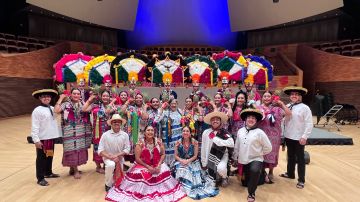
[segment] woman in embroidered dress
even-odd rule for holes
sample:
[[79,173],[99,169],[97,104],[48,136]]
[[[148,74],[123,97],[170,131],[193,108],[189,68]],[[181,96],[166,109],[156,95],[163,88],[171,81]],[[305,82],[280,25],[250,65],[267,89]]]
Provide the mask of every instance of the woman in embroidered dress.
[[131,98],[127,101],[125,103],[121,108],[121,114],[125,114],[127,118],[127,131],[126,131],[129,135],[131,149],[129,155],[125,156],[125,159],[131,162],[135,161],[134,150],[135,146],[137,142],[140,138],[144,128],[147,122],[148,116],[147,112],[146,111],[146,106],[143,101],[143,94],[139,93],[135,95],[135,101]]
[[197,121],[198,117],[198,108],[194,106],[194,104],[193,100],[189,97],[188,96],[185,100],[185,108],[184,106],[182,121],[181,119],[182,126],[186,126],[185,125],[189,126],[192,132],[195,132],[195,136],[196,134],[195,121]]
[[236,94],[235,98],[235,102],[232,108],[233,114],[233,116],[230,122],[231,122],[230,127],[231,125],[231,131],[230,131],[233,136],[234,140],[236,140],[236,136],[239,129],[245,126],[245,122],[241,119],[240,114],[242,110],[247,108],[247,93],[241,90]]
[[160,129],[161,125],[157,122],[155,122],[156,117],[160,115],[159,114],[160,101],[158,98],[154,97],[150,100],[150,105],[147,110],[148,117],[147,124],[153,126],[155,130],[155,137],[158,138],[160,137],[160,133],[161,127]]
[[[214,107],[217,111],[225,113],[228,116],[229,120],[232,116],[233,115],[230,103],[225,99],[224,95],[220,93],[216,93],[214,97],[214,102],[215,106]],[[223,125],[222,127],[226,130],[228,130],[229,123],[228,122],[224,124]]]
[[169,168],[164,162],[165,156],[165,152],[164,145],[154,137],[154,130],[153,126],[149,125],[145,127],[144,138],[137,143],[135,149],[135,157],[136,161],[135,163],[126,174],[119,187],[113,187],[108,193],[105,200],[126,202],[139,201],[145,202],[156,201],[171,202],[180,200],[187,195],[182,191],[180,183],[175,180],[171,175]]
[[160,116],[154,120],[157,122],[160,122],[162,129],[161,134],[162,142],[164,143],[166,156],[165,161],[166,162],[168,166],[172,165],[175,159],[174,156],[174,148],[176,141],[178,141],[181,137],[181,121],[182,113],[178,107],[178,103],[176,99],[173,99],[168,102],[170,103],[164,102],[163,104],[159,111]]
[[100,95],[100,101],[97,103],[93,103],[95,100],[97,96],[93,95],[88,99],[84,105],[82,111],[87,112],[91,111],[93,118],[93,125],[92,123],[93,129],[93,160],[96,164],[96,172],[104,174],[105,173],[104,168],[100,165],[105,162],[103,162],[102,157],[98,155],[98,148],[100,140],[102,134],[111,129],[111,127],[107,124],[107,120],[110,118],[110,114],[114,111],[113,110],[109,110],[110,96],[110,92],[109,92],[105,90]]
[[58,103],[64,102],[60,105],[56,105],[54,111],[57,113],[61,113],[62,118],[63,144],[63,157],[62,162],[63,166],[70,167],[70,174],[74,176],[75,179],[80,179],[81,177],[80,171],[78,170],[78,166],[86,163],[88,159],[88,153],[87,149],[91,146],[92,135],[91,130],[89,117],[89,113],[82,111],[83,103],[80,98],[81,97],[79,89],[73,88],[71,92],[70,98],[63,102],[67,95],[63,94],[60,97]]
[[277,98],[273,99],[272,93],[268,91],[265,91],[262,97],[262,103],[260,108],[264,115],[264,119],[260,121],[258,127],[263,130],[268,137],[272,145],[272,151],[268,154],[264,156],[264,168],[269,168],[269,173],[266,179],[266,183],[273,183],[273,169],[277,166],[278,162],[280,145],[281,145],[281,139],[282,131],[281,122],[284,117],[286,112],[291,113],[290,111],[282,101]]
[[198,143],[195,139],[191,138],[191,131],[188,126],[184,126],[182,130],[182,139],[177,142],[175,148],[175,161],[174,167],[176,179],[181,183],[187,194],[187,195],[193,199],[198,200],[203,198],[216,196],[220,191],[215,187],[213,182],[205,173],[202,169],[200,163],[201,162],[197,159],[199,150]]

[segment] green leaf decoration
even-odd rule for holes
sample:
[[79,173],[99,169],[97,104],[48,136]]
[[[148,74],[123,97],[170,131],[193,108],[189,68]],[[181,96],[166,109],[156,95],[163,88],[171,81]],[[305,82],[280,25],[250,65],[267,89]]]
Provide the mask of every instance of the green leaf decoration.
[[73,70],[70,70],[67,66],[64,70],[64,75],[63,82],[76,82],[77,80],[76,75],[71,71]]
[[104,82],[102,82],[103,78],[100,74],[99,72],[94,69],[93,68],[90,72],[90,73],[89,77],[92,84],[100,85]]

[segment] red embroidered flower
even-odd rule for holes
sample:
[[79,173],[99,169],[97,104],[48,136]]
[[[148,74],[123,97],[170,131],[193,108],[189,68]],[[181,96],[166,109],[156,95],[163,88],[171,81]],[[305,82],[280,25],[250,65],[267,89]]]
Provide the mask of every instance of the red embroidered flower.
[[213,132],[212,131],[209,135],[209,138],[212,139],[215,137],[215,133]]

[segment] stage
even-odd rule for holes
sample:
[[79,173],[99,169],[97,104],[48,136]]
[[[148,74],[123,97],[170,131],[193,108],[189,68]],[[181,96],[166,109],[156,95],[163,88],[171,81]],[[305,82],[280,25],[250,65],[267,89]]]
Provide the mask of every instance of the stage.
[[314,127],[310,136],[307,141],[307,144],[310,145],[353,145],[353,140],[352,138],[331,132],[324,128],[318,128]]

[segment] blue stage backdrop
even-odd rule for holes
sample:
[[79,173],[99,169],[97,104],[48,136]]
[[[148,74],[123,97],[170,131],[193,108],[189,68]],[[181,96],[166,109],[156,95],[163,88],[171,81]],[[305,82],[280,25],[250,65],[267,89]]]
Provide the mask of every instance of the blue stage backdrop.
[[130,31],[126,33],[127,48],[137,49],[148,45],[171,44],[188,44],[211,45],[224,47],[228,49],[236,49],[237,33],[231,32],[227,1],[228,0],[144,0],[139,0],[139,4],[137,12],[136,22],[134,31]]

